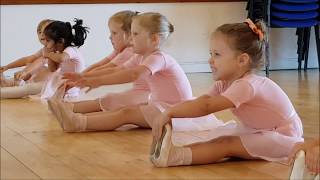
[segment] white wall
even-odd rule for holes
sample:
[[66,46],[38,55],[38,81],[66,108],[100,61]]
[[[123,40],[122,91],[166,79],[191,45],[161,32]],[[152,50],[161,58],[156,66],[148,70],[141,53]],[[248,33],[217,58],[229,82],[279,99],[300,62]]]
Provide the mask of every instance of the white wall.
[[[17,58],[33,53],[41,47],[36,36],[36,27],[39,21],[45,18],[57,19],[64,21],[70,21],[75,17],[83,19],[85,24],[90,27],[90,32],[84,46],[81,49],[87,61],[87,65],[96,62],[111,52],[112,48],[111,44],[108,39],[109,33],[106,22],[109,17],[116,12],[122,10],[134,10],[142,12],[151,11],[156,11],[165,14],[175,27],[175,31],[165,45],[164,49],[178,60],[185,70],[189,72],[196,71],[201,72],[208,71],[207,59],[209,58],[208,48],[208,40],[211,31],[223,23],[240,22],[246,18],[245,2],[221,3],[215,3],[182,3],[140,4],[102,4],[80,5],[22,5],[18,6],[14,5],[10,6],[6,5],[1,5],[1,66]],[[296,41],[295,30],[291,29],[272,29],[271,34],[272,47],[271,68],[278,69],[297,68]],[[314,31],[312,31],[309,62],[309,67],[317,67],[317,59],[315,45]]]

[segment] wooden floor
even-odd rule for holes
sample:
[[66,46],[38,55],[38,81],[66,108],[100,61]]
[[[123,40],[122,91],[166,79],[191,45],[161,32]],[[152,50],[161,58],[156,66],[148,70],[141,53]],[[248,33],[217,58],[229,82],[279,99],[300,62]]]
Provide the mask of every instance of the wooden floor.
[[[21,99],[19,100],[1,100],[1,179],[126,179],[253,179],[288,179],[289,166],[261,161],[244,161],[236,160],[217,164],[188,167],[156,168],[149,162],[148,157],[149,148],[151,141],[151,130],[136,129],[94,133],[63,133],[54,117],[49,114],[45,105],[36,100]],[[303,121],[306,138],[319,136],[319,70],[311,70],[306,73],[299,74],[295,71],[272,71],[270,78],[275,81],[287,92]],[[196,96],[206,92],[212,81],[211,74],[190,74],[189,77]],[[220,119],[229,120],[235,118],[227,111],[216,113]]]

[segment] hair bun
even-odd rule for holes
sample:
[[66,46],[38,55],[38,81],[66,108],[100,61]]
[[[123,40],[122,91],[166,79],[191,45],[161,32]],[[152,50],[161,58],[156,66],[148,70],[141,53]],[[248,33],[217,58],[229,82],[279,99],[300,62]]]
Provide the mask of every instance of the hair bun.
[[82,26],[83,24],[83,20],[81,19],[76,18],[74,19],[75,25],[73,26]]
[[170,22],[169,24],[169,32],[172,33],[174,32],[174,27]]

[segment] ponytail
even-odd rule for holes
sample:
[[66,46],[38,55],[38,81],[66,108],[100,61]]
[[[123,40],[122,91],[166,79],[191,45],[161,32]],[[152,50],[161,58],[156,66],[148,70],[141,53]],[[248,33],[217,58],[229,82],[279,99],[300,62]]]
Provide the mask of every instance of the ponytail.
[[88,27],[84,27],[82,26],[83,22],[81,19],[76,19],[74,20],[75,24],[73,26],[69,23],[71,22],[54,21],[47,26],[44,31],[45,36],[46,36],[51,39],[56,43],[60,43],[62,42],[64,43],[64,47],[73,46],[79,47],[83,45],[85,40],[87,37],[88,30],[89,28]]
[[80,19],[75,18],[74,22],[76,23],[72,26],[72,29],[73,43],[75,46],[79,47],[83,45],[85,40],[87,37],[87,33],[89,32],[88,29],[89,29],[88,27],[84,27],[83,25],[83,21]]

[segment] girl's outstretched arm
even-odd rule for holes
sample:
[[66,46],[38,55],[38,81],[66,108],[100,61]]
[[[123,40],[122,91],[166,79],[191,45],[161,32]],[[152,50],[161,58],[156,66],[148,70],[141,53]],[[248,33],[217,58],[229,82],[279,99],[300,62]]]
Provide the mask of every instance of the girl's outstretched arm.
[[166,124],[171,122],[171,118],[188,118],[204,116],[212,113],[231,108],[235,107],[235,105],[228,99],[223,96],[215,96],[203,95],[194,100],[187,101],[179,104],[167,110],[158,117],[157,118],[154,122],[155,123],[152,127],[153,135],[156,139],[159,139],[161,135],[163,126]]
[[40,55],[36,54],[34,54],[29,56],[23,57],[21,58],[16,60],[13,62],[8,64],[8,65],[1,67],[0,66],[0,71],[1,73],[9,69],[11,69],[19,67],[26,66],[26,65],[34,62],[37,58],[41,57],[41,53]]
[[215,96],[203,95],[194,100],[184,102],[177,105],[167,110],[167,115],[172,118],[194,117],[198,117],[206,115],[226,109],[234,107],[234,104],[229,100],[223,96]]
[[91,77],[85,78],[87,77],[81,77],[78,81],[74,82],[72,82],[68,85],[74,86],[77,86],[81,88],[88,87],[91,89],[96,88],[103,85],[107,85],[120,84],[132,82],[144,76],[150,75],[152,73],[151,72],[147,67],[143,66],[138,66],[138,67],[131,69],[123,69],[119,71],[102,76],[95,77]]
[[112,67],[117,66],[109,61],[111,60],[104,58],[106,59],[101,60],[96,63],[91,65],[81,73],[84,73],[91,72],[91,71],[105,67]]
[[111,62],[110,62],[106,64],[104,64],[91,70],[92,71],[100,70],[108,68],[112,68],[117,67],[117,65]]
[[44,62],[43,63],[44,59],[42,57],[41,59],[39,58],[36,60],[24,69],[24,71],[28,74],[34,74],[37,70],[43,66]]
[[87,72],[77,73],[73,72],[65,73],[63,75],[63,79],[66,79],[75,82],[81,80],[83,78],[92,78],[97,77],[104,76],[108,74],[115,73],[113,72],[119,71],[125,68],[121,67],[116,66],[116,67],[111,68],[107,68],[98,70],[94,70]]
[[83,77],[87,77],[87,78],[91,77],[95,77],[96,75],[96,77],[103,76],[109,74],[114,73],[118,71],[124,70],[125,68],[117,66],[113,66],[115,67],[109,67],[98,69],[93,69],[92,71],[81,73]]
[[16,80],[20,80],[21,79],[25,81],[29,80],[31,78],[32,74],[34,74],[39,68],[43,66],[43,58],[39,58],[37,59],[31,63],[26,66],[23,70],[15,73],[15,76],[14,76]]

